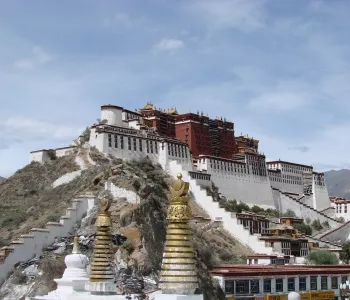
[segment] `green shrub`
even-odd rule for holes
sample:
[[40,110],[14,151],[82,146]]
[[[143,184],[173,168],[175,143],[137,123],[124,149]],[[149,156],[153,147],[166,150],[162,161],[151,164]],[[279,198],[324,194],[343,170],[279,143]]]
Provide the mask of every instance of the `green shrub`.
[[23,284],[25,284],[27,280],[27,277],[25,273],[20,269],[16,269],[13,274],[12,284],[18,285]]
[[303,233],[310,236],[311,234],[312,236],[312,227],[304,223],[301,223],[293,225],[294,228],[298,230],[298,232]]
[[319,219],[315,220],[314,220],[311,225],[316,231],[322,230],[323,228]]
[[331,264],[339,264],[339,260],[335,254],[334,253],[323,250],[318,250],[314,251],[311,251],[308,257],[308,260],[313,263],[316,264],[324,264],[322,265]]
[[287,209],[287,211],[282,215],[285,217],[296,217],[296,216],[295,212],[289,209]]
[[56,160],[57,158],[57,156],[55,150],[51,149],[47,151],[48,156],[50,160]]

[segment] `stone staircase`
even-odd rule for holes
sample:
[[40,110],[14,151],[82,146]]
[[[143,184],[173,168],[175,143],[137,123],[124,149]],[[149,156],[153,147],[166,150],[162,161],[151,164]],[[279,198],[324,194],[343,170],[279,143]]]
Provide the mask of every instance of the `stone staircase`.
[[299,210],[298,212],[298,209],[293,209],[294,212],[298,215],[300,210],[304,214],[298,216],[304,218],[302,217],[305,215],[309,212],[310,218],[311,220],[315,219],[319,219],[321,222],[328,221],[331,227],[335,228],[342,224],[342,223],[335,219],[330,217],[321,211],[319,211],[308,205],[303,202],[304,198],[305,200],[305,195],[303,195],[299,196],[288,193],[283,192],[276,188],[271,187],[273,190],[279,192],[281,197],[281,201],[283,204],[283,201],[288,200],[299,206]]
[[259,240],[259,236],[255,235],[251,235],[249,230],[245,229],[242,224],[238,224],[236,217],[235,219],[232,214],[224,209],[219,207],[219,203],[214,201],[212,197],[207,195],[207,192],[198,185],[195,180],[190,177],[188,171],[183,170],[182,166],[175,161],[171,161],[169,164],[169,168],[168,172],[174,177],[176,177],[178,173],[182,173],[184,180],[190,182],[190,194],[195,201],[203,208],[210,217],[212,221],[217,222],[221,222],[224,229],[237,239],[242,243],[248,246],[253,252],[261,254],[270,254],[274,252],[272,248],[266,246],[264,241]]
[[32,228],[28,234],[21,235],[19,239],[11,242],[9,246],[2,247],[0,250],[0,287],[10,273],[18,263],[25,262],[41,254],[43,248],[53,243],[56,237],[66,236],[71,231],[74,226],[82,217],[86,213],[95,205],[97,199],[92,195],[82,195],[75,198],[72,202],[72,206],[67,209],[65,215],[60,218],[59,222],[48,222],[45,228]]

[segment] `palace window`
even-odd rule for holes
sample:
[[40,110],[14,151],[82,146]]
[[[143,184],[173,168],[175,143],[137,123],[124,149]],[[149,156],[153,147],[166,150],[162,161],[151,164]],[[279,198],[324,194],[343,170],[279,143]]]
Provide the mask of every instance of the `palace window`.
[[347,204],[344,204],[344,213],[347,213]]
[[310,279],[310,289],[313,290],[317,290],[317,276],[311,276]]
[[259,284],[259,280],[250,280],[251,289],[250,293],[254,293],[256,294],[260,293]]
[[236,294],[249,294],[249,280],[239,280],[237,281],[236,282]]
[[143,151],[142,148],[142,139],[139,139],[139,151],[142,152]]
[[131,137],[128,137],[128,149],[131,150]]
[[159,142],[155,141],[155,151],[157,155],[158,153],[158,143]]
[[275,284],[276,292],[283,292],[284,288],[283,287],[283,279],[281,278],[277,278]]
[[114,135],[114,147],[117,148],[118,148],[118,135]]
[[234,280],[226,280],[225,283],[225,293],[230,294],[234,294]]
[[112,141],[111,134],[108,134],[108,147],[112,147]]
[[294,291],[295,289],[295,278],[288,278],[288,291]]
[[271,279],[264,279],[264,286],[263,290],[264,288],[264,293],[271,292]]
[[326,276],[322,276],[321,279],[321,290],[327,290],[328,286],[328,277]]
[[334,289],[338,289],[339,286],[338,281],[338,277],[332,277],[331,280],[331,288]]
[[124,136],[121,136],[120,139],[120,143],[121,149],[124,149]]
[[153,152],[153,141],[150,141],[150,148],[152,154]]
[[146,140],[146,148],[148,154],[149,152],[149,140]]
[[306,277],[299,277],[299,290],[302,291],[306,291]]
[[137,151],[137,145],[136,138],[133,138],[133,143],[134,151]]
[[342,276],[341,278],[341,282],[342,284],[346,283],[347,279],[348,280],[347,276]]
[[170,144],[168,144],[168,154],[170,157]]

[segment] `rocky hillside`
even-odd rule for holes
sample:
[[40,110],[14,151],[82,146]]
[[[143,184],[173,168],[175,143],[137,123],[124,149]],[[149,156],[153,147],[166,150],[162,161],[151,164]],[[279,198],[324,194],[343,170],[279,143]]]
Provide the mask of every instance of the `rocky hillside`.
[[0,176],[0,184],[4,182],[6,179],[6,178]]
[[328,189],[328,192],[330,196],[338,196],[343,197],[347,199],[350,199],[350,170],[343,169],[338,171],[332,170],[324,173],[325,175],[326,180]]
[[[151,290],[157,286],[158,276],[161,264],[163,247],[166,233],[166,212],[169,196],[168,187],[172,180],[159,165],[153,165],[149,159],[127,162],[110,157],[107,158],[94,149],[89,156],[97,163],[82,171],[80,176],[68,183],[53,188],[52,183],[61,176],[79,169],[74,155],[54,160],[42,165],[33,163],[20,170],[0,186],[0,208],[1,235],[5,237],[3,244],[31,228],[43,226],[49,220],[56,220],[62,213],[72,197],[86,191],[93,192],[97,195],[104,193],[104,185],[107,180],[119,187],[131,190],[137,193],[141,200],[140,204],[130,204],[123,198],[115,198],[111,207],[113,222],[113,233],[115,244],[115,263],[118,276],[118,287],[127,292],[135,292]],[[207,300],[225,299],[225,295],[207,271],[215,264],[228,263],[245,263],[246,257],[251,251],[234,239],[222,229],[203,223],[192,222],[191,226],[200,280],[200,288]],[[0,299],[20,299],[25,295],[45,294],[56,287],[53,278],[61,277],[64,267],[64,256],[69,253],[72,235],[58,240],[52,247],[48,247],[42,257],[20,265],[0,290]],[[92,251],[95,228],[96,208],[77,225],[75,229],[81,237],[80,241],[84,252],[90,257]],[[194,202],[190,202],[191,208],[196,215],[206,217],[205,212]],[[37,266],[38,270],[29,274],[28,270]],[[11,214],[3,213],[4,209]]]

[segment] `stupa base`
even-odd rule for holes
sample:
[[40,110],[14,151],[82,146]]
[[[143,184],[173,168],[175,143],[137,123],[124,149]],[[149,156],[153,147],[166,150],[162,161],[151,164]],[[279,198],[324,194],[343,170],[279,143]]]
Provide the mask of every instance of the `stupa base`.
[[93,295],[116,295],[118,291],[117,290],[116,284],[113,282],[87,282],[85,286],[85,290],[90,292],[92,296]]
[[189,295],[171,294],[155,294],[155,300],[203,300],[203,295]]

